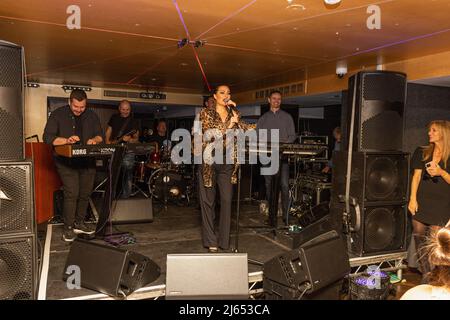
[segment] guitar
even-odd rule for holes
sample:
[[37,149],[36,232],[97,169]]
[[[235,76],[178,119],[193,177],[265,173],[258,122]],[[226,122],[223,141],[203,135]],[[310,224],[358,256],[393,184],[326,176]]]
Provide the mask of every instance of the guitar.
[[135,129],[132,130],[118,137],[114,140],[111,141],[111,144],[114,144],[125,143],[127,142],[122,139],[126,136],[132,136],[137,133],[137,130]]

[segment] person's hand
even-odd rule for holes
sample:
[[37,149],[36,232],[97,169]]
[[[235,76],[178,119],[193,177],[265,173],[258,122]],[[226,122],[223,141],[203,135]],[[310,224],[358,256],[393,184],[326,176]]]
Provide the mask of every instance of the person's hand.
[[325,166],[322,170],[322,173],[329,173],[330,169],[330,167],[329,166]]
[[230,128],[233,128],[237,123],[238,125],[239,119],[239,118],[236,112],[233,111],[233,115],[230,121]]
[[413,216],[417,213],[418,209],[418,203],[416,199],[410,199],[409,203],[408,204],[408,209]]
[[442,173],[442,171],[439,165],[434,162],[430,162],[426,164],[426,170],[430,176],[440,176]]
[[72,144],[76,143],[80,141],[80,138],[78,136],[74,135],[70,137],[67,140],[67,144]]
[[122,137],[122,139],[125,143],[126,142],[130,141],[132,137],[130,135],[126,135]]
[[87,144],[90,145],[94,145],[98,143],[93,139],[89,139],[88,141],[87,139]]
[[237,105],[235,102],[230,99],[231,100],[228,100],[226,104],[228,105],[226,106],[231,106],[236,107]]

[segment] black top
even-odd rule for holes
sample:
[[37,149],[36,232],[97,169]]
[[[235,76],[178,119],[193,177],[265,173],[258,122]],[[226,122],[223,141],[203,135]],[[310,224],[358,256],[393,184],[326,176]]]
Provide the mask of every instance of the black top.
[[[274,112],[270,110],[263,114],[259,119],[257,123],[257,130],[261,129],[265,129],[269,130],[274,129],[279,129],[279,142],[284,143],[293,143],[297,137],[295,131],[295,127],[293,119],[290,114],[283,110],[279,109],[278,111]],[[270,133],[268,133],[268,138],[270,141]]]
[[[164,141],[168,139],[168,137],[164,136],[160,136],[156,131],[156,133],[148,137],[147,142],[157,142],[158,144],[159,149],[163,148]],[[169,144],[169,149],[170,147],[170,142]]]
[[139,128],[137,121],[131,116],[131,115],[125,118],[120,116],[120,114],[116,114],[112,115],[108,123],[108,124],[112,129],[111,140],[114,140],[121,136],[125,135],[133,130],[138,130]]
[[[432,160],[430,159],[423,161],[423,148],[420,147],[415,150],[411,160],[411,170],[419,169],[422,170],[421,179],[417,193],[418,211],[414,217],[414,219],[428,225],[444,226],[450,218],[450,185],[441,176],[437,177],[431,177],[426,171],[425,164]],[[439,163],[440,167],[448,172],[450,171],[450,160],[448,158],[446,168],[442,159]]]
[[[69,105],[66,105],[55,110],[51,113],[44,130],[43,139],[45,143],[52,145],[54,140],[58,137],[67,138],[76,135],[80,137],[80,143],[85,144],[88,140],[97,136],[103,137],[101,126],[98,116],[91,110],[87,109],[79,116],[75,116],[72,112]],[[59,156],[54,153],[55,159],[68,165],[76,165],[74,164],[82,165],[87,164],[91,165],[93,162],[88,159],[72,159]]]
[[103,137],[101,126],[98,116],[91,110],[87,109],[78,117],[73,114],[69,106],[60,107],[51,113],[44,130],[43,141],[48,144],[53,144],[53,141],[58,137],[68,138],[74,135],[78,135],[80,138],[80,143],[85,144],[88,140],[97,136]]

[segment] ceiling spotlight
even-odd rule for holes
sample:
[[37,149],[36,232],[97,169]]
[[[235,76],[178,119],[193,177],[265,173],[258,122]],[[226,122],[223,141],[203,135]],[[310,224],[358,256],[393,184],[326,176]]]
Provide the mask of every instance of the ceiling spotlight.
[[204,46],[206,42],[205,40],[198,40],[196,41],[192,41],[191,44],[196,48],[198,48]]
[[64,85],[63,84],[62,89],[66,92],[76,90],[81,90],[89,92],[93,89],[89,87],[80,86]]
[[329,5],[333,5],[337,4],[341,2],[341,0],[324,0],[325,4]]
[[189,43],[189,40],[186,38],[182,39],[177,42],[177,47],[180,48],[184,47],[185,45]]

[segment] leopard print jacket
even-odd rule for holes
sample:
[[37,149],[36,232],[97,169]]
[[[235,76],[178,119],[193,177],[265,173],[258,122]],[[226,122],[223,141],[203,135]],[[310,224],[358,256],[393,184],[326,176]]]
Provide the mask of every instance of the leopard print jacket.
[[[225,122],[223,122],[218,112],[213,108],[206,108],[201,111],[200,116],[200,120],[202,125],[202,129],[203,133],[210,129],[216,129],[220,130],[221,136],[223,140],[224,146],[224,150],[226,149],[225,140],[225,133],[230,124],[232,116],[231,113],[227,115]],[[214,172],[211,165],[207,164],[203,158],[203,170],[202,172],[204,184],[205,187],[212,187],[214,179]],[[232,158],[234,163],[234,167],[231,178],[231,183],[236,185],[237,181],[237,171],[239,167],[239,164],[237,160],[237,145],[235,142],[234,147],[232,154]],[[244,131],[249,130],[256,129],[256,124],[249,124],[241,120],[240,112],[236,109],[238,117],[238,128],[244,130]],[[208,143],[203,140],[202,148],[203,152]]]

